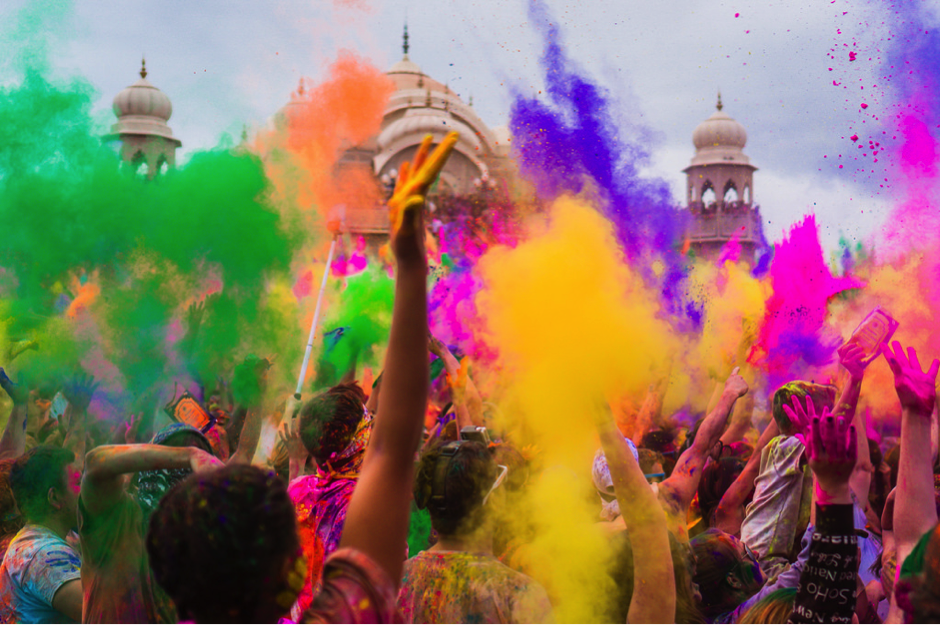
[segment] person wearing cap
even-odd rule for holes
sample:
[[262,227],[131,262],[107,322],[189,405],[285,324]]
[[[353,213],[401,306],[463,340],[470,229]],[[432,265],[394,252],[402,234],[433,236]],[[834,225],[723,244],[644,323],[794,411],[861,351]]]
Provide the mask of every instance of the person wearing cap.
[[[171,600],[153,580],[144,541],[150,518],[164,494],[191,474],[222,464],[214,455],[210,442],[200,430],[183,423],[173,423],[156,433],[150,444],[99,446],[87,454],[79,499],[79,534],[83,552],[82,584],[84,595],[83,622],[176,622],[176,612]],[[268,368],[267,361],[250,357],[236,368],[238,400],[248,407],[245,430],[236,453],[229,459],[228,464],[247,463],[254,454],[258,439],[259,414]],[[134,495],[127,491],[125,476],[133,473]]]
[[[83,553],[82,584],[84,592],[83,622],[175,622],[174,610],[153,581],[144,546],[144,539],[149,518],[164,492],[193,472],[222,463],[212,455],[209,441],[195,428],[177,422],[157,433],[150,444],[97,447],[88,454],[79,500],[79,533]],[[136,473],[137,497],[127,491],[125,475]]]

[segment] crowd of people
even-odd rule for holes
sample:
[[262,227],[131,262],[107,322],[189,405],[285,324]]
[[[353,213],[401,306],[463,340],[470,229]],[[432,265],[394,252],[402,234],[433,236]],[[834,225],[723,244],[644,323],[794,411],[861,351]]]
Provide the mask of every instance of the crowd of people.
[[[447,139],[431,155],[426,141],[411,168],[404,165],[390,203],[396,266],[394,310],[383,372],[370,389],[352,381],[333,386],[286,413],[272,467],[252,465],[260,438],[268,362],[251,358],[240,366],[237,398],[220,391],[205,398],[205,409],[215,417],[203,428],[179,421],[148,435],[137,418],[109,433],[91,426],[86,412],[97,388],[92,378],[78,377],[54,384],[44,380],[11,379],[0,368],[0,384],[14,404],[0,443],[0,619],[21,623],[240,622],[553,622],[555,593],[524,556],[533,535],[524,523],[505,523],[543,470],[507,437],[488,428],[482,395],[448,347],[428,335],[423,198],[454,143]],[[711,410],[682,439],[650,420],[627,437],[604,406],[591,413],[601,446],[591,466],[598,530],[609,543],[609,622],[750,623],[817,622],[939,622],[938,435],[938,360],[923,368],[914,349],[882,345],[882,355],[891,367],[901,408],[899,441],[869,439],[864,415],[856,410],[868,359],[852,341],[838,351],[845,378],[842,388],[794,380],[776,390],[771,401],[771,418],[763,431],[749,439],[750,422],[731,415],[754,404],[749,386],[736,368],[728,377]],[[443,362],[452,406],[432,428],[424,428],[429,396],[429,351]],[[431,522],[418,550],[409,557],[417,523]],[[655,412],[662,389],[653,388],[641,411]]]

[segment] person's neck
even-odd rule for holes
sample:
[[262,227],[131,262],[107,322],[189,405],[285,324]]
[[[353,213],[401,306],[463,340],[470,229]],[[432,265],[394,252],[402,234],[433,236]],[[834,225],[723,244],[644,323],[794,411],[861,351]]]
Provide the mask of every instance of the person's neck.
[[490,531],[481,530],[471,534],[446,536],[439,535],[437,543],[429,551],[449,551],[473,553],[488,555],[492,555],[492,535]]
[[31,524],[43,526],[64,540],[67,536],[69,532],[73,529],[70,524],[60,519],[56,515],[51,515],[38,520],[29,519],[27,523]]

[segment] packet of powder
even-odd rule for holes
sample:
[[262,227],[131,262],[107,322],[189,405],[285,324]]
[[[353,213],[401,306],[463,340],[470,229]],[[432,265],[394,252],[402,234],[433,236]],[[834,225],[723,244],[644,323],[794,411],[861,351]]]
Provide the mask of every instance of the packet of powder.
[[855,330],[847,343],[855,343],[864,349],[865,354],[862,360],[863,364],[868,364],[880,354],[880,346],[890,340],[900,324],[881,308],[874,308],[866,317]]

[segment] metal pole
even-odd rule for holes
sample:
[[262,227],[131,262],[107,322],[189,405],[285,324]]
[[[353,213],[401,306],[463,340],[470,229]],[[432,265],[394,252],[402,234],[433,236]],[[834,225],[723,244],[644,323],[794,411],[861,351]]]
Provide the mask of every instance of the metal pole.
[[320,314],[321,307],[326,286],[339,233],[335,233],[329,250],[327,262],[323,275],[322,281],[316,304],[304,357],[300,371],[296,388],[294,399],[298,401],[301,399],[301,392],[309,361]]

